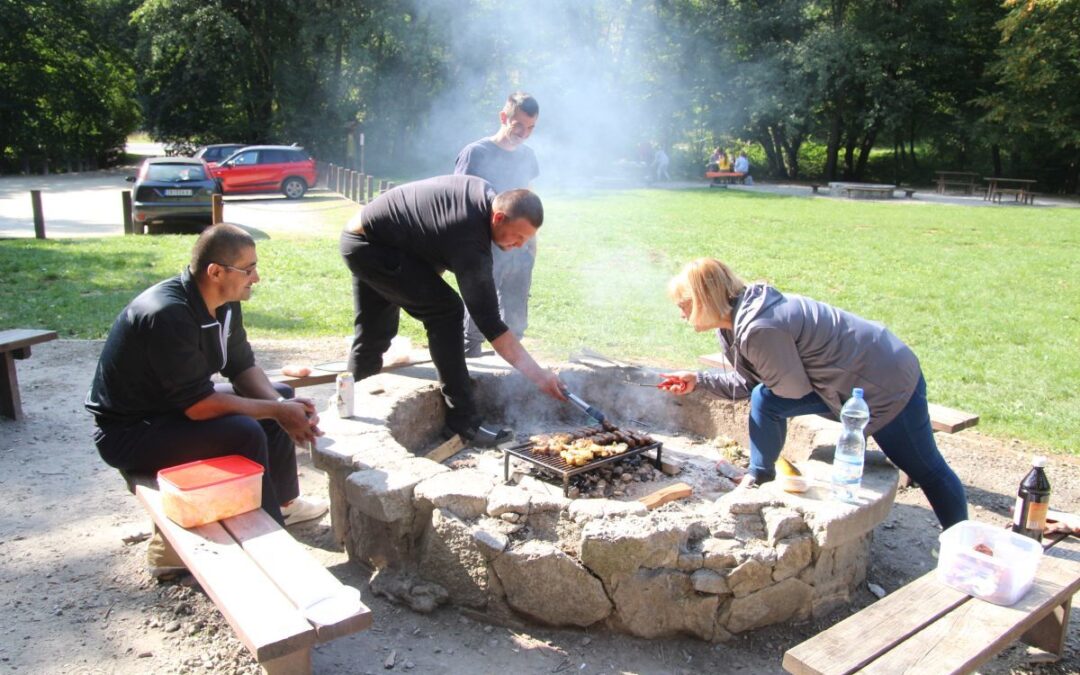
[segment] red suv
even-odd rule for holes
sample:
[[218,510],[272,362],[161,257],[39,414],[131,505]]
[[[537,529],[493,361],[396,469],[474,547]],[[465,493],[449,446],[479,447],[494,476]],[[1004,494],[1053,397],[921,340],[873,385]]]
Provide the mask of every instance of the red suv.
[[224,194],[280,192],[290,199],[299,199],[311,187],[315,185],[317,178],[316,163],[304,149],[293,146],[246,146],[217,165],[210,167],[214,177],[220,179]]

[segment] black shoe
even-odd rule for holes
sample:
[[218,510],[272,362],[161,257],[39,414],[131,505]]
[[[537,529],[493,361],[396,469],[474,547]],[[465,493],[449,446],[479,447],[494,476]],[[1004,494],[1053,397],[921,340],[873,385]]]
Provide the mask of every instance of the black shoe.
[[508,428],[492,429],[481,424],[473,428],[460,430],[455,429],[448,423],[444,428],[443,433],[445,437],[449,438],[456,434],[461,436],[470,446],[480,448],[491,448],[510,441],[514,439],[514,431]]

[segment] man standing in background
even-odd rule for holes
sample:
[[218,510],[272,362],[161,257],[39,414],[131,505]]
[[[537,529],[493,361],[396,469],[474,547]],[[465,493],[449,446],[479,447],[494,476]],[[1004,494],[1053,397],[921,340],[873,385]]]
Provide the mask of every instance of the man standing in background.
[[[532,149],[524,144],[535,127],[539,112],[538,102],[530,95],[519,90],[509,96],[500,114],[500,127],[495,135],[470,143],[457,156],[454,173],[477,176],[489,182],[498,194],[513,189],[529,188],[530,184],[539,174],[538,162]],[[537,250],[536,238],[532,237],[522,248],[505,251],[492,244],[493,272],[502,318],[509,329],[520,341],[527,326],[529,294]],[[470,357],[479,356],[484,338],[467,309],[464,324],[465,356]]]

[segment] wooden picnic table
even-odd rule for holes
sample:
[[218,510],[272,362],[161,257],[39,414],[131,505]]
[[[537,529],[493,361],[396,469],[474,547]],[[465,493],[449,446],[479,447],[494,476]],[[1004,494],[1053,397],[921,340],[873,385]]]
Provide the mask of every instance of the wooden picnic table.
[[984,200],[1000,202],[1001,196],[1005,194],[1014,194],[1014,201],[1018,201],[1024,204],[1033,203],[1032,187],[1038,181],[1030,179],[1026,179],[995,177],[983,177],[988,184]]
[[974,194],[978,177],[978,173],[970,172],[944,171],[936,171],[937,177],[936,181],[937,185],[937,190],[939,194],[944,194],[948,188],[956,188],[961,190],[970,195]]

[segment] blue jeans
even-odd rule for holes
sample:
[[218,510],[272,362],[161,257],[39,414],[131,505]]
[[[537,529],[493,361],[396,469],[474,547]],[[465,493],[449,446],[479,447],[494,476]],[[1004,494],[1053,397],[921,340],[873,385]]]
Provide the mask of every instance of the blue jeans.
[[[947,464],[936,445],[927,407],[925,381],[921,375],[916,389],[903,410],[891,421],[872,436],[887,457],[921,487],[943,528],[967,519],[966,493],[960,480]],[[788,418],[804,415],[830,413],[829,408],[815,392],[799,399],[788,399],[777,396],[765,385],[757,384],[751,394],[749,429],[751,447],[750,472],[760,484],[775,479],[775,463],[785,443]]]

